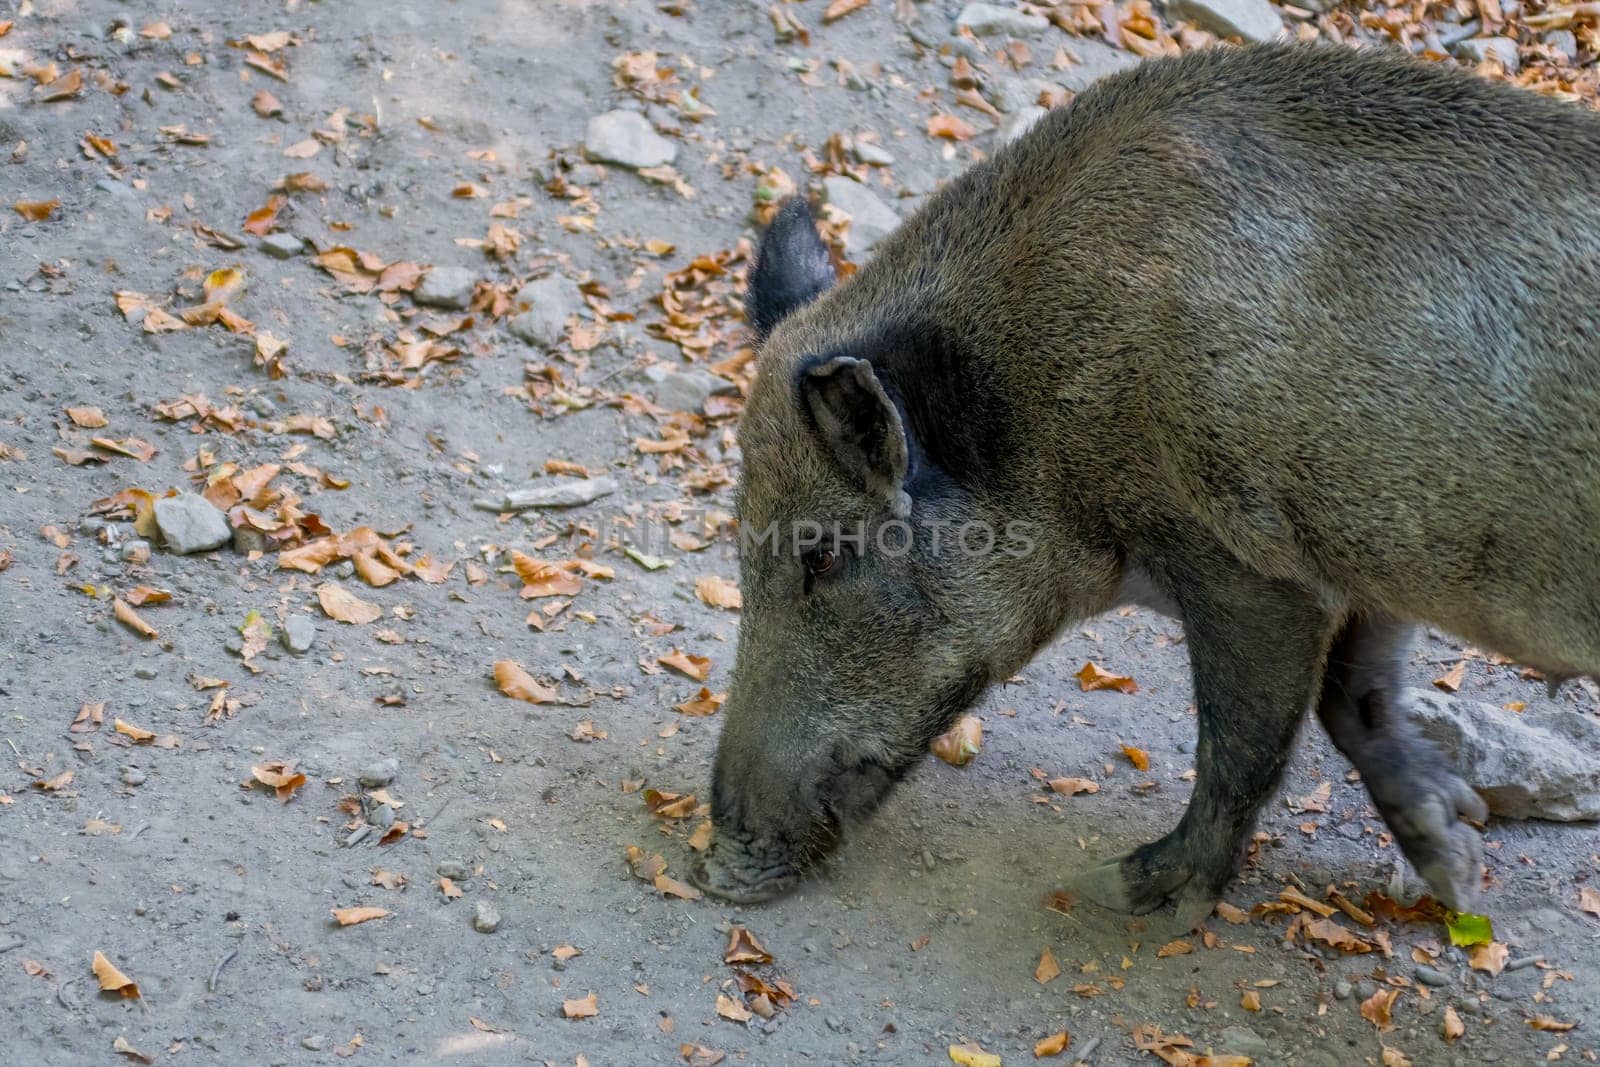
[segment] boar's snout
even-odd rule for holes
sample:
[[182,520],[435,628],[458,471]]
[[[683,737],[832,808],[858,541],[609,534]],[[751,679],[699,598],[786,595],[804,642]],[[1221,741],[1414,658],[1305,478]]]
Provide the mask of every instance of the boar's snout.
[[736,903],[747,904],[768,901],[793,889],[806,873],[838,845],[845,825],[870,813],[892,787],[897,776],[875,762],[835,753],[821,759],[782,767],[766,761],[747,765],[719,756],[712,789],[713,840],[708,851],[693,864],[690,877],[703,891]]

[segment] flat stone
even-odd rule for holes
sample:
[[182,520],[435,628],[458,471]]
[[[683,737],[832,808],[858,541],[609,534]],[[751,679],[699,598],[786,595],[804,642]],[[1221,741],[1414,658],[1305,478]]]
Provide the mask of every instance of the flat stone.
[[1496,61],[1510,74],[1516,74],[1520,68],[1520,51],[1517,41],[1507,37],[1493,36],[1487,37],[1469,38],[1458,42],[1454,47],[1457,56],[1475,63],[1480,63],[1491,59]]
[[700,367],[688,366],[673,371],[659,363],[645,369],[646,378],[656,384],[655,401],[660,406],[674,411],[699,412],[710,397],[722,393],[737,392],[734,384]]
[[298,236],[287,233],[272,233],[258,238],[258,247],[265,253],[277,259],[289,259],[304,252],[304,241]]
[[389,785],[399,773],[399,760],[393,756],[370,764],[361,771],[358,777],[360,784],[366,788],[379,788]]
[[900,216],[868,187],[852,178],[844,176],[832,176],[823,180],[823,200],[850,216],[851,222],[845,238],[846,253],[853,257],[869,253],[873,247],[900,224]]
[[435,267],[429,269],[413,292],[413,299],[420,305],[453,310],[463,310],[469,305],[477,279],[473,271],[460,267]]
[[569,280],[559,275],[551,275],[524,285],[518,295],[519,301],[527,301],[531,305],[528,310],[513,318],[508,324],[509,331],[516,337],[528,343],[552,350],[565,339],[567,320],[582,307],[582,301],[577,289]]
[[232,533],[226,515],[202,497],[192,493],[182,493],[176,496],[158,498],[154,505],[154,517],[167,548],[175,554],[188,554],[215,549],[230,541]]
[[1047,93],[1056,94],[1064,91],[1064,86],[1046,79],[1017,77],[1006,79],[997,83],[989,94],[990,101],[998,111],[1009,114],[1016,113],[1031,107],[1041,106],[1040,99]]
[[1267,0],[1168,0],[1167,11],[1172,17],[1192,21],[1201,28],[1224,37],[1237,36],[1247,42],[1272,41],[1284,32],[1282,18]]
[[1570,30],[1564,29],[1548,30],[1543,36],[1541,41],[1564,56],[1570,62],[1576,62],[1578,55],[1578,44],[1575,34]]
[[1586,821],[1600,819],[1600,721],[1564,709],[1520,715],[1490,704],[1466,700],[1429,690],[1409,689],[1405,693],[1409,714],[1425,735],[1442,749],[1462,778],[1483,796],[1493,814],[1508,818],[1537,818],[1555,821]]
[[291,654],[302,655],[309,651],[314,643],[317,631],[314,622],[304,615],[289,615],[285,620],[280,636],[281,643]]
[[512,512],[536,508],[561,508],[584,505],[616,491],[619,486],[613,478],[604,477],[588,479],[552,479],[530,488],[511,490],[494,497],[484,498],[474,501],[474,506],[490,512]]
[[1064,70],[1052,72],[1052,81],[1075,93],[1084,91],[1103,77],[1137,66],[1142,61],[1136,55],[1090,38],[1073,38],[1067,50],[1074,62]]
[[669,164],[676,158],[678,145],[659,134],[644,115],[634,111],[616,110],[591,118],[586,127],[583,143],[584,155],[591,161],[616,164],[632,168],[646,168]]
[[232,547],[235,552],[241,555],[248,555],[252,552],[265,552],[268,546],[267,539],[264,532],[249,526],[241,526],[233,529],[232,540]]
[[1274,1053],[1274,1045],[1249,1028],[1241,1026],[1230,1026],[1223,1029],[1219,1036],[1221,1046],[1230,1052],[1256,1060]]
[[495,907],[487,901],[481,900],[475,904],[472,922],[474,929],[480,933],[489,934],[497,930],[502,921],[501,915]]
[[1007,145],[1020,138],[1050,113],[1045,108],[1035,106],[1022,109],[1006,117],[998,130],[997,141],[998,145]]
[[859,162],[874,166],[890,166],[894,164],[895,157],[878,144],[873,142],[857,140],[852,144],[852,153]]
[[979,36],[1033,37],[1043,33],[1049,26],[1048,20],[1041,16],[1028,14],[1015,9],[987,3],[968,3],[955,20],[957,28],[964,28]]

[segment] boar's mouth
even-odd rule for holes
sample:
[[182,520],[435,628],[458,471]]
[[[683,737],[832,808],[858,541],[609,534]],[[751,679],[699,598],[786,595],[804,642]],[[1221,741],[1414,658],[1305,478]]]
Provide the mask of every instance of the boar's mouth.
[[691,879],[701,890],[736,904],[762,903],[787,893],[840,844],[846,827],[873,812],[914,762],[893,770],[869,759],[841,769],[836,766],[814,790],[817,803],[799,814],[800,825],[787,834],[745,824],[736,807],[733,818],[718,824],[712,846],[691,866]]

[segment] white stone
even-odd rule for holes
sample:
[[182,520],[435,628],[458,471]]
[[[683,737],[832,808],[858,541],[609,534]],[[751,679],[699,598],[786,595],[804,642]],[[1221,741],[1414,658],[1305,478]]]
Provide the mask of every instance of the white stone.
[[1461,41],[1455,46],[1458,56],[1475,63],[1491,59],[1498,61],[1507,73],[1514,74],[1520,70],[1520,52],[1518,42],[1508,37],[1492,36],[1494,37],[1471,38]]
[[1049,26],[1048,20],[1042,16],[1027,14],[1015,9],[987,3],[969,3],[962,10],[956,21],[957,27],[969,29],[973,34],[980,36],[996,36],[1029,37],[1043,33]]
[[454,310],[463,310],[469,305],[476,282],[476,276],[469,269],[458,267],[436,267],[429,268],[412,294],[415,302],[422,305]]
[[896,212],[879,198],[869,187],[845,175],[825,178],[823,185],[824,201],[850,216],[851,222],[845,238],[846,251],[852,258],[869,253],[876,244],[899,225],[901,220]]
[[304,242],[300,237],[287,233],[272,233],[258,238],[258,245],[263,252],[278,259],[288,259],[298,255],[304,250]]
[[1267,0],[1168,0],[1167,11],[1172,17],[1192,21],[1201,28],[1224,37],[1237,36],[1248,42],[1270,41],[1282,35],[1284,28],[1280,15]]
[[587,159],[598,162],[613,163],[632,168],[648,168],[672,163],[677,153],[677,145],[659,134],[644,115],[634,111],[616,110],[589,119],[582,145]]
[[473,505],[481,509],[497,513],[518,511],[536,508],[561,508],[583,505],[616,491],[619,485],[613,478],[604,477],[588,479],[554,479],[531,488],[508,491],[498,496],[476,500]]
[[564,340],[567,319],[582,306],[581,298],[575,286],[561,275],[551,275],[526,284],[519,292],[518,300],[530,302],[530,308],[510,321],[507,327],[512,334],[525,342],[547,348],[554,348]]
[[217,548],[231,541],[231,530],[226,515],[202,497],[192,493],[182,493],[177,496],[158,498],[154,506],[155,521],[169,550],[177,554],[189,554]]
[[700,412],[710,396],[737,391],[732,383],[702,368],[691,366],[672,371],[658,363],[646,368],[645,376],[656,384],[655,399],[659,406],[675,411]]

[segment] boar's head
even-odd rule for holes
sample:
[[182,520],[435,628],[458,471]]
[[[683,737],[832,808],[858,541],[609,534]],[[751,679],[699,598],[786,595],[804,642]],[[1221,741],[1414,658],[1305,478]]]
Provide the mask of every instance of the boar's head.
[[1010,676],[1056,630],[1067,607],[1036,573],[1056,547],[1030,535],[1038,512],[950,476],[941,459],[962,448],[974,454],[1010,443],[958,440],[964,433],[981,437],[1006,420],[994,408],[1004,400],[913,396],[910,376],[960,376],[927,332],[880,331],[867,320],[876,301],[863,274],[832,291],[834,272],[803,201],[787,204],[763,237],[749,283],[748,315],[758,342],[757,374],[740,428],[743,465],[737,494],[743,610],[733,677],[716,758],[712,793],[713,843],[692,872],[702,889],[730,900],[753,903],[783,893],[838,842],[844,827],[870,813],[992,681]]

